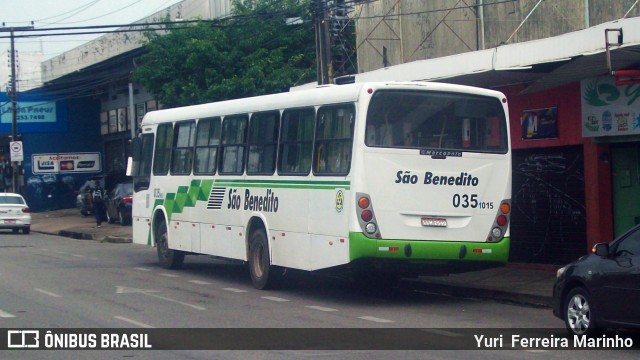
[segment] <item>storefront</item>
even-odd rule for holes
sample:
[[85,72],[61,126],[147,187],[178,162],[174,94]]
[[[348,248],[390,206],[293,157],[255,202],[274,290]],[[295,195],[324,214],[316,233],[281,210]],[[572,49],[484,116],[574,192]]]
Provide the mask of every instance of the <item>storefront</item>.
[[617,85],[612,75],[581,80],[581,95],[582,133],[584,137],[608,147],[609,151],[601,154],[600,161],[611,163],[611,170],[612,222],[615,236],[620,235],[633,226],[640,223],[640,87],[640,83],[629,82],[623,85]]

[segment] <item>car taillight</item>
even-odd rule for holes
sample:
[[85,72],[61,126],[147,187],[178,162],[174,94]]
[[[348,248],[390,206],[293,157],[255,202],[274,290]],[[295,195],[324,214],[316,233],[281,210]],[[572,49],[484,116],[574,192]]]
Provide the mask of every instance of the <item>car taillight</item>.
[[22,212],[25,213],[30,213],[30,209],[28,208],[22,208]]
[[122,198],[122,202],[125,203],[132,203],[133,199],[132,196],[125,196]]

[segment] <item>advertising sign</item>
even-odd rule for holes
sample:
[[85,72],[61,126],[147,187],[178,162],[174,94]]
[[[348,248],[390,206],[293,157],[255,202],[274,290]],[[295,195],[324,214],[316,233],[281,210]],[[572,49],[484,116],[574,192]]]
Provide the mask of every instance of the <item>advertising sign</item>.
[[557,124],[557,107],[540,109],[530,110],[525,110],[521,118],[522,130],[522,140],[551,139],[558,137]]
[[36,154],[32,155],[32,168],[34,174],[54,173],[75,173],[98,172],[102,172],[101,163],[101,157],[100,153],[67,153],[59,154]]
[[[56,102],[23,102],[21,101],[17,103],[17,123],[29,123],[56,122]],[[10,102],[0,105],[0,111],[1,115],[0,120],[1,123],[12,123],[12,105]]]
[[583,137],[614,136],[640,134],[640,84],[635,84],[616,86],[613,76],[604,76],[593,79],[581,80],[582,131]]

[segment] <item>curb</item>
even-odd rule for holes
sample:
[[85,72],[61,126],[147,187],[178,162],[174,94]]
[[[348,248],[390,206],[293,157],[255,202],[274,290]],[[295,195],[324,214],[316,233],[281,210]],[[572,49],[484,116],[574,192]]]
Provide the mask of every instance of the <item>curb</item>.
[[102,242],[115,243],[119,244],[132,243],[132,239],[131,238],[116,236],[107,235],[100,239],[97,239],[94,235],[87,233],[75,231],[65,230],[61,230],[56,233],[55,232],[39,231],[34,231],[34,232],[51,235],[71,238],[79,240],[98,240]]
[[57,235],[61,236],[68,237],[81,240],[94,240],[94,239],[93,235],[85,233],[72,231],[64,230],[60,230]]
[[121,244],[122,243],[132,243],[132,239],[130,238],[121,237],[113,236],[106,236],[102,241],[102,242],[115,243]]
[[529,306],[543,308],[552,308],[553,304],[553,300],[552,296],[544,296],[531,294],[510,292],[494,289],[480,288],[461,285],[456,285],[439,283],[422,280],[414,280],[423,286],[422,290],[457,297],[478,298]]

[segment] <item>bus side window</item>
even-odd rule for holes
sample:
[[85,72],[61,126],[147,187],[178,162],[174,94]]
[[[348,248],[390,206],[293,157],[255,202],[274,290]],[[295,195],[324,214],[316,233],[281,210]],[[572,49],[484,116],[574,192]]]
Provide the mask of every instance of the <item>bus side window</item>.
[[153,165],[153,175],[167,175],[169,169],[171,154],[171,149],[173,142],[173,126],[172,122],[167,124],[162,124],[158,126]]
[[134,157],[132,173],[135,192],[148,189],[150,181],[151,171],[151,166],[153,154],[153,147],[154,135],[150,133],[151,134],[145,134],[140,137],[133,140],[134,144]]
[[188,175],[191,173],[193,160],[193,149],[195,141],[195,121],[188,121],[176,123],[175,127],[174,144],[172,152],[171,167],[171,174],[180,175]]
[[217,165],[218,149],[220,144],[221,120],[219,117],[202,119],[197,123],[194,165],[194,174],[215,174]]
[[223,119],[222,126],[222,133],[220,153],[221,153],[219,170],[220,174],[231,175],[239,175],[243,173],[244,169],[244,165],[248,116],[244,114],[240,115],[227,116]]
[[254,175],[252,174],[272,175],[275,170],[276,154],[278,139],[280,115],[278,111],[265,112],[252,114],[249,126],[249,143],[247,165],[247,174]]
[[315,112],[314,108],[303,108],[301,109],[288,109],[283,112],[282,117],[282,125],[280,131],[280,142],[278,158],[278,173],[282,175],[306,175],[310,173],[313,145],[313,137],[315,116]]
[[349,173],[350,168],[355,110],[352,104],[345,105],[329,106],[323,106],[318,111],[316,126],[316,137],[314,163],[314,173],[320,175],[345,175]]

